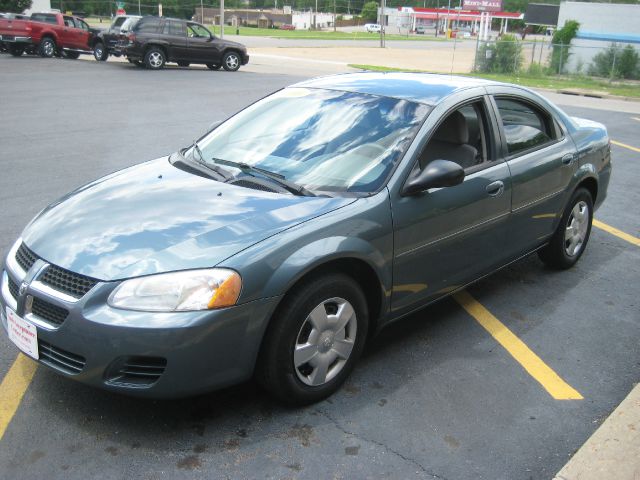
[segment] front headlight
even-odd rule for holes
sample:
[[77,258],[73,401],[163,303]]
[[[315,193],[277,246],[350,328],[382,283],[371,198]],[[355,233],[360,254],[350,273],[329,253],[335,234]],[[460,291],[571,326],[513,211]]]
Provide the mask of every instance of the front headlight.
[[241,279],[238,273],[231,270],[214,268],[212,269],[194,270],[154,275],[132,279],[124,281],[113,291],[108,300],[109,305],[113,307],[132,310],[163,312],[205,310],[231,306],[236,304],[241,290]]

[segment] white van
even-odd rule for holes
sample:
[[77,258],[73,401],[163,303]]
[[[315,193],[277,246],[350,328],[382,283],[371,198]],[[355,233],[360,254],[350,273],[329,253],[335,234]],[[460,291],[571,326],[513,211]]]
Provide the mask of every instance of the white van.
[[379,33],[381,30],[381,25],[377,24],[365,24],[364,26],[366,31],[370,33]]

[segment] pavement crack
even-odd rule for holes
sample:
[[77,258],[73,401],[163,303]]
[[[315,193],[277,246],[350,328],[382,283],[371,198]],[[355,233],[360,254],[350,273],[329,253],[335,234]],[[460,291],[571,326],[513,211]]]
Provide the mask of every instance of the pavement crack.
[[379,446],[390,452],[400,458],[404,461],[412,464],[418,468],[424,473],[435,479],[442,480],[447,480],[446,478],[431,471],[415,459],[408,456],[392,448],[384,443],[364,436],[355,432],[348,430],[344,427],[331,415],[326,411],[316,408],[315,411],[329,420],[335,427],[346,435],[352,436],[363,441]]

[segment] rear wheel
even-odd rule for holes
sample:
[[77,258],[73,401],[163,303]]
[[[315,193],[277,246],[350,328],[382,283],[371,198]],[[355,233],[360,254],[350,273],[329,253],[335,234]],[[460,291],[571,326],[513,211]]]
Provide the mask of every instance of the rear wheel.
[[231,51],[224,54],[222,64],[223,68],[227,71],[236,71],[240,68],[241,62],[240,56],[236,51]]
[[20,45],[17,45],[9,44],[8,49],[9,53],[13,56],[18,57],[22,55],[24,51],[24,47]]
[[585,250],[591,231],[593,212],[593,200],[590,192],[583,188],[579,188],[573,194],[564,212],[559,225],[549,244],[538,252],[541,260],[552,268],[565,269],[572,267],[579,259]]
[[313,278],[301,284],[288,294],[272,320],[264,341],[257,367],[258,381],[268,390],[282,401],[294,404],[308,404],[324,399],[337,390],[346,379],[353,368],[363,349],[367,334],[368,314],[366,299],[356,282],[346,275],[337,273]]
[[208,64],[205,66],[211,70],[219,70],[221,68],[221,64]]
[[156,47],[152,47],[146,52],[144,62],[147,68],[154,69],[160,69],[164,67],[166,61],[165,52],[160,48]]
[[96,61],[106,61],[109,55],[102,42],[97,42],[94,46],[93,50],[93,54]]
[[40,56],[47,58],[52,58],[57,53],[57,49],[55,41],[49,37],[45,37],[41,42],[39,48],[39,52]]

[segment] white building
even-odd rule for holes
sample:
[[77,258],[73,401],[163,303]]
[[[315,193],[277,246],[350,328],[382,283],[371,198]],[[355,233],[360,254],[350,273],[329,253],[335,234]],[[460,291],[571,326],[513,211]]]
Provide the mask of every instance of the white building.
[[566,70],[572,72],[585,71],[595,55],[615,42],[620,46],[633,45],[640,53],[640,4],[622,4],[575,2],[561,2],[558,20],[558,28],[562,28],[567,20],[576,20],[580,25],[577,37],[572,41],[569,60]]
[[24,11],[25,14],[29,15],[35,12],[47,12],[51,10],[51,4],[50,0],[33,0],[31,8]]
[[333,27],[334,23],[334,15],[330,13],[315,12],[310,11],[306,12],[293,12],[292,17],[292,24],[299,30],[304,30],[312,28],[314,24],[314,16],[316,28],[326,28]]

